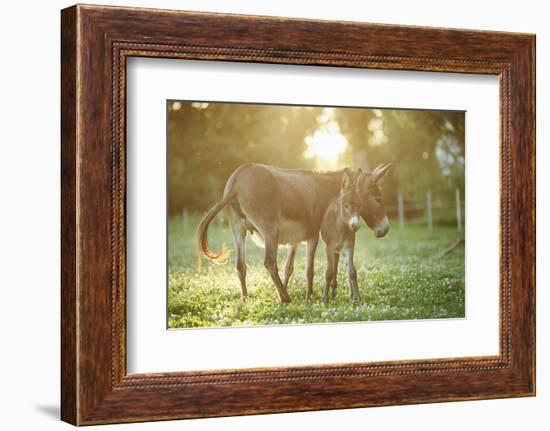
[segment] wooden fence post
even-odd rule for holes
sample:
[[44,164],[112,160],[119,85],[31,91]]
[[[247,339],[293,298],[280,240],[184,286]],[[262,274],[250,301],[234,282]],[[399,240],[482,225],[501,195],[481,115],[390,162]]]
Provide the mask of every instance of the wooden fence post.
[[398,214],[400,230],[404,228],[404,210],[403,197],[401,193],[398,193]]
[[429,190],[427,193],[427,215],[428,227],[431,231],[433,226],[432,223],[432,200],[431,193]]
[[460,191],[457,187],[456,189],[455,196],[456,207],[456,211],[457,225],[458,231],[462,231],[462,221],[461,202]]
[[187,208],[185,206],[182,211],[182,217],[183,227],[184,231],[187,231],[189,224],[189,212]]

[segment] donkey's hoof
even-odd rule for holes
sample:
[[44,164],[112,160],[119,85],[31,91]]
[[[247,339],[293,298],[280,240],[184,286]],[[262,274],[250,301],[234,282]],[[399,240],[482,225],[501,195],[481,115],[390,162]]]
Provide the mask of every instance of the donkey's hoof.
[[246,303],[248,299],[248,296],[241,296],[241,302]]
[[287,296],[283,296],[280,298],[282,303],[284,304],[288,304],[292,302],[292,301],[289,295],[285,295]]

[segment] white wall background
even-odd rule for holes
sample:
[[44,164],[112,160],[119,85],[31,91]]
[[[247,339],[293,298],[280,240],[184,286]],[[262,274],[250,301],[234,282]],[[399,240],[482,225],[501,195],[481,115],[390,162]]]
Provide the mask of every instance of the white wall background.
[[[48,1],[4,2],[0,19],[2,58],[0,69],[0,197],[0,286],[4,299],[0,301],[1,336],[0,427],[4,429],[70,429],[69,425],[58,422],[59,398],[59,218],[59,91],[59,10],[72,3],[65,1]],[[548,309],[550,298],[545,290],[550,274],[544,263],[549,259],[550,230],[545,222],[550,216],[550,195],[545,188],[550,182],[550,170],[544,168],[550,161],[550,151],[547,145],[550,129],[545,119],[550,117],[549,85],[550,81],[550,31],[544,2],[534,0],[481,2],[477,0],[462,0],[451,3],[436,1],[392,1],[362,2],[350,0],[323,2],[288,0],[247,1],[243,0],[151,0],[105,1],[100,3],[136,6],[388,23],[527,32],[537,33],[537,50],[538,230],[538,287],[537,291],[538,361],[538,397],[531,398],[272,415],[99,427],[95,429],[200,430],[314,429],[318,430],[363,429],[461,430],[485,427],[498,430],[547,429],[550,418],[550,353]]]

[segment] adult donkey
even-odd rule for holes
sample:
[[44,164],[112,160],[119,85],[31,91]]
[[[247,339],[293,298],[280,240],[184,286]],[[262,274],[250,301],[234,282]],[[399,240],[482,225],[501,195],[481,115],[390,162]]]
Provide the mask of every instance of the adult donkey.
[[[293,264],[297,245],[303,241],[307,242],[307,261],[306,265],[307,287],[307,299],[311,298],[313,294],[314,259],[323,217],[328,206],[340,191],[344,170],[321,173],[304,170],[292,170],[257,164],[247,164],[239,167],[232,173],[226,184],[222,200],[213,206],[202,219],[196,231],[196,243],[199,254],[217,263],[224,263],[228,256],[228,251],[225,247],[218,253],[213,252],[208,245],[207,232],[210,221],[226,206],[237,253],[236,265],[241,285],[241,298],[245,301],[248,295],[246,285],[245,241],[248,232],[259,237],[265,248],[264,265],[276,286],[281,302],[290,303],[291,299],[287,291],[287,284],[293,269]],[[360,214],[378,238],[383,237],[390,227],[380,197],[379,181],[387,172],[392,165],[379,165],[372,173],[364,173],[361,191],[362,204]],[[277,264],[277,251],[280,244],[289,245],[284,284],[279,275]]]

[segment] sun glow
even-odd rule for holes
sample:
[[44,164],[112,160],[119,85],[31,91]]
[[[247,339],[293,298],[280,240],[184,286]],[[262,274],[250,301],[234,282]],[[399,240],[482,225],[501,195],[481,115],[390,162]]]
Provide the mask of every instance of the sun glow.
[[335,120],[333,109],[329,108],[325,108],[322,113],[318,118],[319,128],[311,135],[305,138],[306,149],[303,156],[308,159],[316,159],[317,168],[332,168],[336,166],[340,157],[346,150],[349,144],[348,139],[341,133],[339,123]]
[[307,158],[311,158],[315,157],[330,162],[336,162],[340,156],[346,149],[348,145],[348,139],[338,131],[316,130],[312,136],[308,136],[305,140],[307,147],[304,156]]

